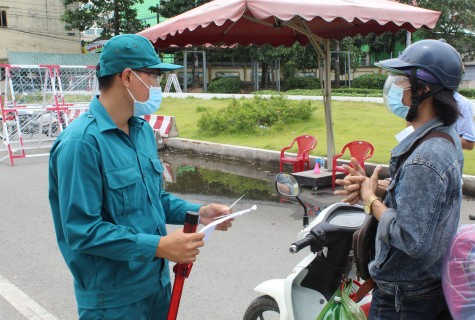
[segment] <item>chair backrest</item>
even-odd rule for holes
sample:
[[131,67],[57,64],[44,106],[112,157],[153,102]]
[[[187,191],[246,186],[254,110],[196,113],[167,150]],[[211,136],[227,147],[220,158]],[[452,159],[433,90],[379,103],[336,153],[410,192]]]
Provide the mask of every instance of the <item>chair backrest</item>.
[[304,159],[308,158],[308,154],[310,150],[312,150],[316,147],[317,141],[317,140],[314,136],[308,135],[302,135],[297,137],[296,137],[294,141],[296,141],[298,145],[298,157],[303,157]]
[[351,156],[352,157],[356,158],[361,167],[364,168],[364,161],[372,157],[374,151],[374,147],[368,142],[364,141],[353,141],[351,142],[350,142],[344,147],[342,152],[344,152],[347,147],[349,151]]

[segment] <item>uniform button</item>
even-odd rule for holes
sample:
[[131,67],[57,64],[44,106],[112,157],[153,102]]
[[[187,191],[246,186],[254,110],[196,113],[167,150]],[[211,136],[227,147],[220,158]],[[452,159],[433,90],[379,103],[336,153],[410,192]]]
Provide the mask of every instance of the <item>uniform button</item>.
[[93,115],[92,114],[88,114],[88,118],[93,118]]
[[139,259],[141,262],[145,262],[146,261],[146,257],[142,255],[141,255]]
[[98,297],[98,299],[102,301],[103,299],[104,301],[105,295],[103,294],[99,294]]
[[100,308],[104,307],[105,303],[104,302],[100,302],[96,305]]

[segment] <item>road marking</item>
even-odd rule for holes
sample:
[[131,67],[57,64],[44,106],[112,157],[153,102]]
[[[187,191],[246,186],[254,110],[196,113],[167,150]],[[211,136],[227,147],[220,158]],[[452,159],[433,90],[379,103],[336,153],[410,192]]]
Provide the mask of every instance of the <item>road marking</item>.
[[47,311],[7,279],[0,275],[0,295],[14,307],[18,311],[29,320],[59,320],[56,317]]

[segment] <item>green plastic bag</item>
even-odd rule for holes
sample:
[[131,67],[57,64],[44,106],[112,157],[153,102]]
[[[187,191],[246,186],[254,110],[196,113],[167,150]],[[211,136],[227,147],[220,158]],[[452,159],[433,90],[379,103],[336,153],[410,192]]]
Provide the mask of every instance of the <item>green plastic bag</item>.
[[352,286],[353,282],[351,278],[350,280],[344,282],[337,290],[322,310],[318,316],[316,320],[367,320],[366,316],[363,310],[349,297],[352,292]]

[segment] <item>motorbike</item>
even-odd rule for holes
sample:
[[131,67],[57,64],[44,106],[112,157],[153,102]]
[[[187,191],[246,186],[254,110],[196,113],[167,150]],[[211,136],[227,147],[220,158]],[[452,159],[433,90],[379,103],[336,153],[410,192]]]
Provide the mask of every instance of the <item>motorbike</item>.
[[[289,248],[290,253],[295,253],[309,246],[311,252],[299,262],[285,279],[275,279],[264,281],[253,289],[261,295],[252,301],[245,312],[243,320],[266,320],[270,319],[291,320],[308,320],[315,319],[343,282],[347,280],[354,264],[352,245],[353,233],[358,230],[369,216],[364,213],[363,207],[344,203],[336,203],[324,209],[309,223],[307,208],[299,197],[301,190],[299,184],[291,174],[280,173],[276,176],[275,183],[277,192],[282,196],[295,199],[304,207],[303,223],[304,227],[298,234],[297,241],[291,244]],[[372,296],[368,294],[357,304],[362,308],[366,315],[368,314]],[[360,284],[354,280],[354,292]]]
[[3,140],[7,131],[9,134],[9,140],[13,139],[18,132],[18,124],[22,134],[28,134],[32,135],[41,133],[50,137],[59,132],[59,123],[56,117],[51,112],[47,112],[26,110],[19,111],[16,119],[14,114],[12,113],[7,114],[4,122],[0,114],[0,123],[4,126],[0,133],[0,140]]

